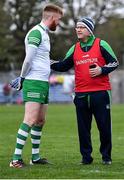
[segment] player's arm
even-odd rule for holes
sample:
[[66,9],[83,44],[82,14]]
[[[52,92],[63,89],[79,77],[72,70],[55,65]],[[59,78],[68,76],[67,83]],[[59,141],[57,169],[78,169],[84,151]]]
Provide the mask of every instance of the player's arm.
[[21,90],[23,81],[24,81],[25,76],[29,73],[30,70],[32,65],[32,61],[36,54],[37,48],[41,42],[41,34],[38,30],[34,30],[30,32],[27,38],[28,42],[26,53],[26,55],[23,63],[21,72],[20,77],[17,78],[10,83],[11,87],[12,87],[18,90]]
[[51,69],[55,70],[56,71],[63,72],[67,71],[73,67],[74,66],[73,57],[74,50],[74,46],[72,46],[66,54],[65,58],[61,61],[53,63],[52,65],[51,63]]
[[102,68],[101,66],[101,73],[105,75],[113,71],[118,67],[119,63],[116,56],[115,55],[112,49],[108,43],[106,41],[102,40],[101,39],[100,46],[100,47],[102,55],[104,58],[106,62],[106,66],[105,64]]
[[31,68],[32,61],[36,54],[36,48],[31,46],[29,46],[27,52],[23,63],[21,72],[20,77],[25,78],[25,77],[29,72]]
[[37,51],[37,47],[40,45],[41,41],[41,34],[39,30],[34,30],[30,32],[27,38],[28,43],[27,48],[26,55],[23,63],[21,72],[20,77],[23,77],[24,78],[29,72],[31,68],[33,58],[35,57]]

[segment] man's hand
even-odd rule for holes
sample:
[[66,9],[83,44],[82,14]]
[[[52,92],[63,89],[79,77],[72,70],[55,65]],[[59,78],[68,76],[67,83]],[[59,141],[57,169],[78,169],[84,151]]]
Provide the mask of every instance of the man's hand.
[[96,63],[94,65],[96,66],[93,68],[89,68],[89,73],[91,77],[95,77],[100,75],[102,72],[102,70],[100,66]]
[[25,79],[21,77],[17,77],[17,78],[13,80],[10,82],[10,86],[18,91],[22,89],[22,84],[24,80]]

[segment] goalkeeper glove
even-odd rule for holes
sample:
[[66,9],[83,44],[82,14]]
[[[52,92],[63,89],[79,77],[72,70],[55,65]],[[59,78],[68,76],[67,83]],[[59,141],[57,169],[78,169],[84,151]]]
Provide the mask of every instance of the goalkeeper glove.
[[10,82],[10,86],[18,91],[22,89],[22,85],[25,78],[19,77],[17,77],[17,78],[13,80]]

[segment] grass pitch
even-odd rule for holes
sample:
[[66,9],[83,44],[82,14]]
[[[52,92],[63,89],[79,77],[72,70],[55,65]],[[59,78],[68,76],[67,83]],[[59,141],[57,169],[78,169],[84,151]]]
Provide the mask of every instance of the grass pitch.
[[9,163],[11,159],[14,150],[17,131],[21,122],[22,122],[24,110],[24,106],[15,106],[17,105],[9,106],[0,105],[0,179],[98,179],[124,179],[124,105],[113,105],[112,110],[112,117],[113,145],[113,149],[112,154],[113,162],[111,166],[106,166],[101,164],[101,156],[99,152],[99,136],[95,121],[93,121],[92,126],[92,132],[93,152],[94,162],[90,165],[79,165],[81,158],[79,151],[79,145],[78,140],[76,118],[74,105],[65,104],[61,105],[57,104],[58,105],[49,105],[46,125],[43,130],[42,143],[40,148],[42,156],[48,158],[54,165],[34,166],[29,165],[29,161],[31,157],[31,148],[30,137],[29,137],[23,152],[23,159],[27,165],[25,168],[19,169],[14,169],[9,167]]

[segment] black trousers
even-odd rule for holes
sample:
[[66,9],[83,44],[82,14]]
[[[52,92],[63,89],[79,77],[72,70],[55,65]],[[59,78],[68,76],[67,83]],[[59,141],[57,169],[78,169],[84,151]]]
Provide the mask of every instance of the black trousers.
[[76,93],[75,100],[74,98],[74,103],[76,107],[77,121],[78,126],[78,130],[80,146],[80,151],[82,156],[82,160],[88,162],[90,162],[92,158],[91,154],[92,152],[91,132],[92,115],[93,116],[94,115],[97,125],[99,131],[100,139],[100,151],[102,155],[102,159],[106,161],[111,160],[112,139],[111,134],[111,123],[110,104],[110,97],[108,91],[96,91],[98,92],[84,93]]

